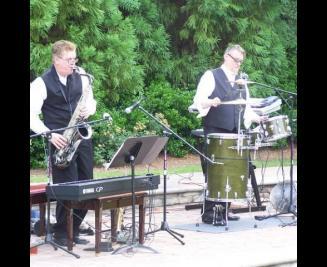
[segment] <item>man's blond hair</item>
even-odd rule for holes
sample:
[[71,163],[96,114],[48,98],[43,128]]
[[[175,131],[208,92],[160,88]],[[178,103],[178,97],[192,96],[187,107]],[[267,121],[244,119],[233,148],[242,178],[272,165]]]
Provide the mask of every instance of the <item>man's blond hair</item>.
[[58,40],[60,41],[56,41],[52,46],[52,56],[58,56],[60,57],[64,51],[75,51],[77,47],[75,44],[69,41],[63,40]]

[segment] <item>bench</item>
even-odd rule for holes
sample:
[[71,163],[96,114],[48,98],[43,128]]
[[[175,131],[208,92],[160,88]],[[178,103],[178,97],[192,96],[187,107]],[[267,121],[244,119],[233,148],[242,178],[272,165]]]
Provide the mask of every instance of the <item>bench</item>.
[[[67,222],[68,244],[68,250],[72,252],[73,246],[73,209],[78,209],[95,210],[95,253],[100,254],[101,233],[102,219],[102,211],[107,209],[111,209],[111,233],[112,241],[116,241],[117,224],[115,226],[114,214],[114,209],[122,207],[131,206],[132,204],[132,193],[127,193],[125,194],[114,195],[79,201],[64,200],[64,204],[67,210]],[[144,199],[148,194],[145,192],[135,192],[135,205],[139,205],[139,243],[144,244],[144,223],[145,219],[144,206]]]
[[40,215],[40,236],[45,235],[45,218],[46,206],[47,198],[45,190],[46,184],[30,184],[30,213],[31,215],[33,205],[39,205]]

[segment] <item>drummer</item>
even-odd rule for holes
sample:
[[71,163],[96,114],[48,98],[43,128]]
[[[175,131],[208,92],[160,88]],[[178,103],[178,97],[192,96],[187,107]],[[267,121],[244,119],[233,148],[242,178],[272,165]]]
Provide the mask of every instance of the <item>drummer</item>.
[[[204,136],[211,133],[238,133],[238,129],[239,125],[248,129],[253,121],[257,123],[267,119],[267,117],[261,117],[252,110],[249,104],[244,104],[249,97],[249,92],[246,83],[247,75],[244,73],[239,73],[241,65],[245,58],[246,52],[240,45],[237,44],[228,46],[223,55],[223,62],[221,66],[217,68],[208,70],[203,74],[198,84],[196,93],[191,106],[199,111],[198,117],[202,118]],[[239,219],[237,216],[228,215],[228,220]],[[205,174],[204,162],[202,157],[201,162],[203,171]],[[244,101],[239,101],[242,105],[237,105],[235,100],[240,100]],[[234,104],[227,104],[229,101],[234,101]],[[239,124],[239,118],[242,118],[243,122]],[[238,115],[241,111],[241,116]]]

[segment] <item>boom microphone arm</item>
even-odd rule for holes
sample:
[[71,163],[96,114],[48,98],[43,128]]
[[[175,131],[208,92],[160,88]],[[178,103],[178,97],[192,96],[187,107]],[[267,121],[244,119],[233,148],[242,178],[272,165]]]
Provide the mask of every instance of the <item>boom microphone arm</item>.
[[95,124],[100,122],[107,121],[111,122],[112,121],[112,117],[107,113],[104,113],[102,119],[86,122],[81,123],[73,125],[74,126],[60,128],[43,132],[42,133],[30,135],[30,138],[38,137],[39,136],[43,136],[49,138],[51,135],[51,133],[63,131],[67,129],[83,126]]
[[168,133],[172,134],[180,140],[187,145],[194,151],[198,154],[200,155],[212,164],[223,164],[225,163],[217,162],[216,162],[212,160],[205,155],[201,152],[198,150],[188,142],[184,139],[181,137],[176,133],[161,122],[155,117],[147,111],[140,105],[138,105],[138,108],[144,112],[145,114],[149,116],[164,128]]
[[285,99],[282,95],[281,92],[286,93],[291,97],[289,98],[293,98],[293,96],[297,96],[297,93],[295,93],[282,89],[271,86],[261,83],[257,82],[251,82],[253,81],[249,82],[250,83],[255,84],[272,89],[280,96],[284,103],[286,103],[287,106],[290,110],[291,108],[291,106]]

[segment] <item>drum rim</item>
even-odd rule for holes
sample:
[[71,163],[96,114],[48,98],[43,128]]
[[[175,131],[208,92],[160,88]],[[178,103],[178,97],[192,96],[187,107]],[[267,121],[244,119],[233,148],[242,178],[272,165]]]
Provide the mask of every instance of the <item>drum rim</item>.
[[268,119],[267,121],[272,121],[279,118],[288,118],[288,116],[286,115],[277,115],[279,116],[275,116]]
[[196,137],[204,137],[204,132],[203,128],[197,128],[199,129],[191,130],[191,135],[195,136]]
[[287,137],[293,134],[291,133],[285,133],[283,134],[276,134],[271,137],[267,138],[264,138],[264,141],[267,142],[271,142],[279,140]]
[[216,198],[206,197],[206,201],[207,200],[215,202],[233,202],[244,201],[248,199],[246,197],[238,198]]
[[[211,133],[207,135],[208,138],[212,137],[213,138],[229,139],[231,140],[238,139],[240,135],[243,139],[250,138],[250,136],[249,135],[245,135],[243,134],[239,135],[234,133]],[[225,138],[227,137],[231,137],[233,136],[236,138]]]

